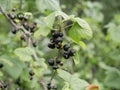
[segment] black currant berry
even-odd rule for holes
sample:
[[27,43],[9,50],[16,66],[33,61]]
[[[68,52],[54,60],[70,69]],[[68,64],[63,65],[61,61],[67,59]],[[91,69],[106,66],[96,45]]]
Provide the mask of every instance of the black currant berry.
[[51,34],[57,31],[55,30],[51,30]]
[[16,88],[16,90],[22,90],[20,88]]
[[69,54],[66,52],[64,52],[63,55],[64,58],[67,59],[69,58]]
[[63,47],[64,50],[67,51],[69,51],[67,50],[71,47],[70,46],[69,44],[65,44]]
[[63,66],[63,62],[59,62],[61,63],[58,65]]
[[18,30],[15,28],[14,28],[10,31],[14,34],[16,34]]
[[7,84],[4,83],[3,85],[3,89],[7,88]]
[[51,88],[51,83],[48,83],[47,85],[47,89],[50,90]]
[[60,59],[56,59],[56,63],[59,64],[60,64],[61,60]]
[[27,21],[28,20],[28,16],[23,16],[24,21]]
[[58,69],[58,66],[57,65],[53,65],[52,67],[54,70]]
[[57,38],[59,35],[60,34],[56,31],[52,33],[52,37],[55,38]]
[[16,10],[16,8],[12,8],[12,11],[15,12]]
[[49,59],[48,62],[49,65],[52,66],[54,65],[54,60],[53,59]]
[[62,45],[63,44],[59,43],[56,45],[57,49],[61,49],[62,47]]
[[32,69],[31,71],[30,69],[29,74],[31,76],[33,76],[35,74]]
[[74,48],[73,50],[72,48],[69,52],[69,56],[74,56],[75,52]]
[[33,43],[33,47],[37,47],[37,41],[35,40],[33,40],[32,45]]
[[62,43],[62,39],[63,38],[59,37],[55,39],[55,43],[58,44],[59,42]]
[[19,13],[18,12],[17,17],[19,20],[23,20],[24,18],[24,14],[23,13]]
[[25,35],[21,35],[20,39],[24,41],[25,41]]
[[0,68],[2,68],[4,66],[1,62],[0,64]]
[[29,30],[29,26],[27,22],[25,22],[24,21],[23,26],[26,30]]
[[49,43],[48,46],[49,48],[54,49],[55,48],[55,44],[53,43]]
[[59,36],[62,37],[63,37],[63,32],[59,32]]

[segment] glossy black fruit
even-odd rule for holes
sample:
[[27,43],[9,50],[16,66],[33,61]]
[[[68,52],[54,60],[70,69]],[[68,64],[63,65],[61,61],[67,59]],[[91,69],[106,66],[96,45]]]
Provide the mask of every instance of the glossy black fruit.
[[53,59],[49,59],[48,62],[49,65],[52,66],[54,65],[54,60]]
[[27,21],[29,17],[27,16],[23,16],[23,20],[26,21]]
[[32,45],[33,43],[33,47],[37,47],[37,41],[35,40],[33,40]]
[[57,65],[53,65],[53,67],[51,67],[55,70],[59,68],[58,67]]
[[69,51],[67,50],[71,47],[70,46],[69,44],[65,44],[63,47],[64,50],[67,51]]
[[73,50],[72,48],[69,52],[69,56],[74,56],[75,52],[74,48]]
[[25,41],[25,35],[21,35],[20,39],[24,41]]
[[61,60],[60,59],[56,59],[56,63],[59,64],[60,64]]
[[47,85],[47,89],[50,90],[51,88],[51,83],[48,83]]
[[1,62],[0,64],[0,68],[2,68],[4,66]]
[[52,37],[55,38],[59,37],[59,33],[56,31],[52,33]]
[[64,52],[63,55],[64,58],[67,59],[69,58],[69,54],[66,52]]
[[59,36],[62,37],[63,37],[63,32],[59,32]]
[[29,74],[31,76],[33,76],[35,74],[32,69],[31,71],[30,69]]
[[62,39],[63,38],[59,37],[55,39],[55,43],[58,44],[59,42],[62,43]]
[[29,26],[27,22],[25,22],[24,21],[23,26],[26,30],[29,30]]
[[16,34],[18,30],[15,28],[14,28],[10,31],[14,34]]
[[23,20],[24,18],[24,14],[23,13],[19,13],[18,12],[17,17],[19,20]]
[[48,46],[49,48],[54,49],[55,48],[55,44],[53,43],[49,43]]
[[8,14],[8,17],[12,19],[15,19],[16,18],[16,14]]

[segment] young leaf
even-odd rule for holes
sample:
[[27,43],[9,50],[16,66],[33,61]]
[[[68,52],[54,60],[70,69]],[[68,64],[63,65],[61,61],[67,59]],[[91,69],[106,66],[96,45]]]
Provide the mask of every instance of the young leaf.
[[33,51],[32,48],[28,47],[24,48],[18,48],[13,52],[23,61],[28,61],[32,60],[32,57],[31,56]]

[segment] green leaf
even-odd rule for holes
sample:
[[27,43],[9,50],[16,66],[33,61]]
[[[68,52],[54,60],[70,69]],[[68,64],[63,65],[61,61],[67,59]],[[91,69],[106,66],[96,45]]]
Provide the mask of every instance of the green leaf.
[[69,73],[63,70],[59,70],[57,71],[59,76],[60,77],[64,80],[68,82],[70,81],[72,75]]
[[75,20],[79,25],[81,28],[79,31],[80,36],[83,38],[84,38],[88,39],[92,37],[92,31],[88,23],[84,20],[80,18],[75,18]]
[[65,83],[62,89],[63,90],[71,90],[70,87],[69,83],[67,82],[63,82]]
[[32,60],[32,57],[31,56],[33,52],[32,48],[28,47],[24,47],[26,48],[17,48],[14,52],[20,59],[20,60],[24,61],[28,61]]
[[80,63],[79,53],[77,51],[74,56],[74,61],[76,65]]
[[84,80],[79,79],[79,78],[74,75],[72,75],[70,83],[70,85],[72,89],[73,90],[78,90],[79,87],[79,90],[85,90],[85,89],[89,84]]
[[8,56],[5,55],[5,56],[0,57],[0,60],[3,62],[4,66],[4,71],[14,79],[17,79],[20,75],[21,74],[23,69],[25,66],[23,62],[22,62],[17,58],[12,58]]
[[108,72],[104,82],[106,86],[118,89],[120,89],[120,83],[119,85],[120,81],[120,71],[117,69],[113,69],[109,71]]
[[45,17],[44,21],[49,28],[52,29],[55,19],[56,16],[61,16],[65,19],[68,19],[70,17],[63,12],[61,11],[56,11],[52,13],[46,17]]
[[50,30],[50,28],[49,28],[45,25],[41,25],[39,29],[36,31],[35,30],[34,37],[35,38],[39,38],[41,36],[47,36],[49,34]]
[[36,0],[36,4],[39,10],[43,12],[46,10],[56,11],[60,11],[61,9],[59,3],[59,1],[57,0]]
[[80,79],[75,75],[73,75],[63,70],[58,70],[58,76],[60,77],[67,82],[68,82],[72,90],[78,90],[79,87],[79,90],[85,90],[86,86],[90,85],[84,80]]

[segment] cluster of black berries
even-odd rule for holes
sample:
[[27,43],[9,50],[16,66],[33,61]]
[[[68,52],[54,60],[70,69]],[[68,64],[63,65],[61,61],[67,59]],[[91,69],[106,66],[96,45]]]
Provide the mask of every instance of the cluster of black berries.
[[0,68],[3,68],[4,65],[1,63],[0,64]]
[[53,89],[51,90],[57,90],[57,87],[56,86],[52,86],[51,83],[48,83],[47,85],[47,89],[49,90]]
[[34,71],[32,70],[29,71],[30,79],[31,80],[32,80],[34,75],[35,75]]
[[63,64],[63,63],[60,59],[56,58],[54,59],[50,59],[49,58],[48,63],[51,67],[52,65],[52,69],[55,70],[59,68],[59,66],[62,66]]
[[[11,13],[8,13],[7,15],[13,22],[16,26],[19,25],[19,26],[23,26],[23,28],[27,31],[32,34],[33,32],[34,34],[37,24],[36,22],[29,22],[29,17],[23,13],[19,12],[21,13],[15,13],[16,9],[14,8],[13,8]],[[18,29],[20,28],[14,28],[10,31],[14,34],[16,34],[19,30]],[[22,41],[26,41],[26,37],[25,33],[23,35],[22,34],[20,38]],[[36,40],[32,40],[33,47],[36,47],[37,45],[37,44]],[[15,22],[18,21],[20,22]]]
[[56,46],[57,49],[61,49],[62,47],[62,43],[63,39],[62,36],[63,38],[63,33],[55,30],[51,30],[52,39],[51,37],[50,42],[48,45],[49,48],[54,49]]
[[0,88],[3,89],[3,90],[7,88],[7,84],[3,83],[1,83]]
[[63,47],[64,51],[63,56],[66,60],[67,59],[72,56],[74,56],[75,52],[75,50],[70,48],[70,45],[69,44],[65,44]]

